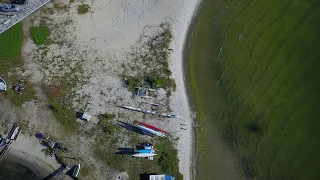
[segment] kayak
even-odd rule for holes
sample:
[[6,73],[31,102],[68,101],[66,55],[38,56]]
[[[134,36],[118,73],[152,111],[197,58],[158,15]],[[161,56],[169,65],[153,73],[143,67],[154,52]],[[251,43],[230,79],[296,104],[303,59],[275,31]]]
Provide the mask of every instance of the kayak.
[[154,126],[150,125],[149,124],[138,121],[137,122],[143,126],[147,127],[148,128],[152,129],[156,131],[160,131],[166,133],[167,133],[167,132],[161,129]]

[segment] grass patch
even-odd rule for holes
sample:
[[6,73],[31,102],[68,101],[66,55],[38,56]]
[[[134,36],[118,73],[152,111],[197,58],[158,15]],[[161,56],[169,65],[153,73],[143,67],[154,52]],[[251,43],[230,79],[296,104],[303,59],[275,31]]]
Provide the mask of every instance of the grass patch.
[[79,4],[77,8],[78,14],[85,14],[89,12],[90,8],[91,7],[87,4],[81,4],[80,6]]
[[0,76],[6,81],[7,85],[7,91],[0,95],[0,97],[3,96],[10,100],[12,104],[19,106],[25,102],[35,98],[35,91],[30,83],[26,85],[25,89],[21,92],[24,94],[20,95],[16,94],[11,88],[15,85],[20,77],[14,76],[8,76],[8,72],[14,68],[21,67],[23,64],[21,57],[23,37],[23,32],[22,23],[18,23],[0,35],[0,63],[1,61],[0,70]]
[[[94,156],[101,161],[107,165],[117,170],[122,171],[126,171],[131,179],[140,179],[139,174],[146,173],[165,173],[175,177],[177,179],[184,179],[178,169],[177,151],[168,139],[164,139],[156,140],[155,145],[159,150],[153,161],[148,160],[144,158],[132,158],[130,153],[132,148],[139,144],[137,143],[143,142],[139,135],[126,131],[128,130],[119,129],[116,134],[112,136],[104,134],[100,134],[96,140],[96,143],[94,151]],[[128,152],[123,154],[119,153],[119,148],[126,148]],[[117,145],[124,141],[125,137],[127,144],[125,147]]]
[[0,35],[0,61],[1,59],[0,73],[5,73],[3,72],[7,70],[14,65],[21,65],[21,49],[23,38],[23,34],[22,23],[18,23]]
[[[129,54],[129,61],[128,65],[123,65],[125,70],[124,71],[122,77],[131,92],[135,87],[143,86],[147,86],[151,88],[163,88],[168,91],[172,89],[175,90],[176,86],[174,80],[170,78],[172,73],[169,69],[168,57],[172,50],[169,47],[173,37],[172,34],[170,24],[163,23],[153,29],[151,34],[143,34],[137,44]],[[135,73],[135,76],[131,75]]]
[[129,91],[131,91],[135,89],[133,88],[144,86],[155,89],[164,88],[164,89],[168,89],[172,88],[174,90],[176,89],[176,85],[174,80],[170,78],[162,77],[149,77],[151,76],[143,77],[137,77],[127,76],[123,75],[122,78],[127,86]]
[[50,30],[47,26],[43,25],[39,25],[41,26],[31,27],[30,27],[29,31],[32,39],[35,44],[39,46],[45,44],[50,34]]
[[111,135],[114,135],[115,132],[117,127],[111,120],[115,118],[115,114],[111,114],[105,113],[104,114],[100,114],[98,117],[99,121],[99,126],[101,126],[103,130],[103,132],[105,132]]
[[47,85],[43,85],[42,88],[45,92],[47,96],[49,104],[47,108],[51,109],[54,115],[58,121],[59,122],[63,125],[65,129],[65,133],[73,133],[77,132],[78,128],[78,124],[76,121],[76,113],[74,107],[73,109],[72,101],[69,100],[72,99],[72,91],[73,83],[68,84],[70,83],[65,82],[64,84],[57,83],[49,86]]

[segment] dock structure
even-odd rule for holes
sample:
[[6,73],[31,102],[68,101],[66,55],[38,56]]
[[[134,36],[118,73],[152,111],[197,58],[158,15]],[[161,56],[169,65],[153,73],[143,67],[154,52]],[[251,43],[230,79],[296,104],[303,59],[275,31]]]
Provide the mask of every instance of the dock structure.
[[[0,34],[7,30],[22,20],[26,17],[40,8],[50,1],[51,0],[28,0],[28,2],[24,5],[16,5],[20,7],[20,11],[17,13],[8,13],[0,12]],[[1,6],[5,5],[1,3],[3,1],[0,1],[0,6]]]
[[6,138],[2,140],[5,142],[3,146],[1,142],[0,151],[0,162],[4,156],[9,149],[10,147],[13,142],[14,141],[18,139],[20,135],[22,130],[21,129],[19,125],[15,123],[12,127],[8,134]]

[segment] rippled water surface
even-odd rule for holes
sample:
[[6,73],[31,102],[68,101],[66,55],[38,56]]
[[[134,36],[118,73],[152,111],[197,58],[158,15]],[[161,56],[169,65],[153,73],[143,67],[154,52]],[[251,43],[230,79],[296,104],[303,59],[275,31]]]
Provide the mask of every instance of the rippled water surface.
[[[319,151],[320,147],[319,138],[320,116],[319,112],[320,92],[320,65],[320,1],[315,0],[205,0],[191,41],[190,62],[191,85],[195,87],[196,100],[203,113],[201,124],[204,128],[204,137],[200,141],[200,161],[197,175],[202,179],[229,179],[226,174],[234,172],[236,168],[232,166],[234,159],[222,153],[225,149],[216,150],[219,144],[227,144],[236,156],[238,171],[247,179],[316,179],[320,179],[319,163],[320,159]],[[224,143],[213,137],[215,128],[218,128]]]
[[0,162],[0,179],[7,180],[38,180],[39,178],[34,175],[30,169],[19,164],[3,160],[3,161]]

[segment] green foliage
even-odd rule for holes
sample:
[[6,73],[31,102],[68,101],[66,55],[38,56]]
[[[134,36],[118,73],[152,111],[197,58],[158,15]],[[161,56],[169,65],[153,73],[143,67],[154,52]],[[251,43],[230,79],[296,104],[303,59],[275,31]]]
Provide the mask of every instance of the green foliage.
[[50,34],[50,30],[47,26],[43,25],[39,25],[41,26],[30,27],[29,31],[32,39],[33,40],[35,44],[39,46],[44,44],[46,43],[48,38]]
[[72,133],[76,131],[78,126],[74,114],[74,110],[69,107],[64,105],[57,102],[52,102],[50,106],[49,107],[53,112],[56,118],[65,128],[67,133]]
[[161,173],[163,173],[168,174],[175,177],[175,179],[183,179],[183,176],[179,171],[178,165],[179,161],[177,157],[177,151],[172,145],[169,140],[165,139],[167,140],[161,140],[161,141],[157,143],[157,149],[160,151],[156,153],[158,154],[158,155],[156,160],[157,164],[160,168]]
[[133,88],[140,87],[142,84],[142,78],[136,77],[126,76],[122,76],[123,80],[124,80],[126,85],[128,86],[128,90],[132,91],[133,90],[135,89]]
[[77,8],[78,14],[86,14],[88,11],[89,13],[90,7],[88,4],[81,4],[80,6],[79,4]]

